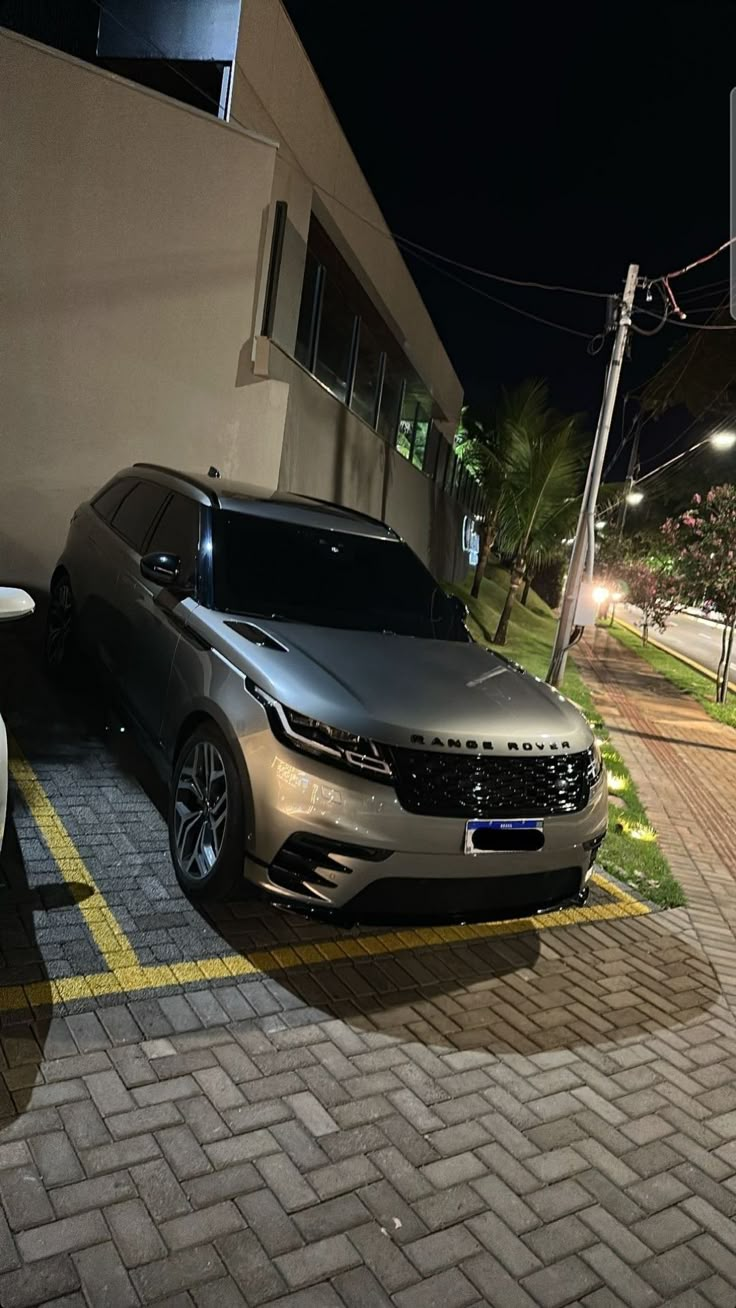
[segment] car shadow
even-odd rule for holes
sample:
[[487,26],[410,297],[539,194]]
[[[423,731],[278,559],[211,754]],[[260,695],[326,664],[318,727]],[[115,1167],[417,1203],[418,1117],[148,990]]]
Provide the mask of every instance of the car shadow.
[[[72,770],[84,791],[84,803],[65,803],[64,822],[101,891],[143,964],[186,963],[255,954],[260,976],[203,976],[202,989],[241,984],[243,996],[260,994],[257,1012],[287,1026],[337,1016],[359,1031],[381,1032],[387,1039],[412,1039],[449,1050],[524,1054],[606,1046],[703,1021],[718,998],[719,985],[707,958],[684,936],[678,911],[617,920],[581,922],[556,930],[554,916],[475,932],[419,934],[390,927],[344,930],[271,907],[246,893],[225,903],[187,900],[179,889],[168,852],[166,829],[167,787],[87,668],[63,689],[51,685],[39,671],[39,657],[20,658],[11,714],[23,749],[54,797]],[[17,963],[37,967],[49,989],[60,948],[51,883],[34,864],[34,841],[43,844],[30,826],[21,826],[16,881],[16,937],[28,954]],[[294,949],[312,946],[309,964],[302,966]],[[33,917],[45,922],[33,939]],[[601,892],[601,903],[615,902]]]
[[[443,931],[428,934],[392,924],[344,929],[275,908],[245,891],[229,901],[189,901],[190,912],[198,916],[210,941],[217,935],[230,952],[248,957],[267,954],[277,959],[296,947],[342,944],[349,954],[301,967],[292,965],[269,972],[267,987],[283,1008],[286,1025],[338,1017],[358,1031],[378,1033],[391,1040],[415,1040],[446,1050],[507,1054],[561,1053],[584,1044],[587,1048],[625,1044],[660,1031],[702,1023],[718,999],[721,987],[706,955],[684,937],[675,913],[659,913],[555,929],[555,915],[491,928],[495,933],[442,942]],[[167,788],[131,734],[113,729],[108,740],[120,766],[136,778],[165,822]],[[592,906],[611,906],[616,901],[594,889]],[[355,956],[356,944],[366,956]]]

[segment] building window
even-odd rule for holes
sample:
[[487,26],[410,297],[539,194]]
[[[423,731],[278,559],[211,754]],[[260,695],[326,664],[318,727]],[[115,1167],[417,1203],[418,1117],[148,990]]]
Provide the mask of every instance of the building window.
[[404,382],[400,371],[392,361],[387,360],[385,370],[377,428],[378,432],[388,444],[393,445],[396,439],[397,426],[402,399]]
[[376,337],[366,323],[360,321],[351,406],[354,412],[372,427],[376,427],[379,394],[385,371],[385,355]]
[[416,409],[416,399],[404,393],[396,440],[396,448],[403,457],[410,459],[412,450]]
[[294,354],[298,362],[312,372],[314,364],[314,348],[315,344],[319,303],[319,294],[322,277],[321,265],[312,253],[307,250]]
[[338,286],[326,274],[322,293],[318,327],[314,373],[339,400],[346,401],[350,379],[351,363],[356,316]]
[[428,416],[419,404],[417,406],[412,453],[411,455],[412,463],[420,470],[424,470],[424,465],[430,421]]
[[[264,317],[264,330],[351,410],[418,469],[434,479],[451,478],[452,472],[439,457],[439,447],[446,443],[432,427],[432,398],[371,299],[320,223],[312,215],[307,245],[286,218],[281,239],[275,234],[271,265],[277,269],[276,305]],[[297,322],[290,340],[287,327]],[[285,277],[278,277],[278,268],[287,268]],[[284,248],[277,249],[279,238]]]

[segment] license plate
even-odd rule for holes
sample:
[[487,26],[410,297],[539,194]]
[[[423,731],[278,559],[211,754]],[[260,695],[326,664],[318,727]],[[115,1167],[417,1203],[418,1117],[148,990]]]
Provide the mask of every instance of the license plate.
[[[466,822],[464,852],[470,855],[493,852],[511,852],[521,848],[540,847],[543,842],[544,819],[497,819],[491,820],[475,819]],[[492,849],[479,847],[476,841],[478,832],[492,832],[496,836]],[[508,845],[504,841],[504,835],[508,835]],[[535,840],[533,833],[539,833]]]

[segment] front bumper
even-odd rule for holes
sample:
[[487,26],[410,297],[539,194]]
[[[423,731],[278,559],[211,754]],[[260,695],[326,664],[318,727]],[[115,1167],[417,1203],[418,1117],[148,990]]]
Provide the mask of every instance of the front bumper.
[[349,924],[474,921],[527,916],[584,898],[596,850],[606,832],[608,807],[605,774],[593,789],[589,805],[579,813],[545,819],[543,848],[535,852],[464,855],[465,819],[415,815],[403,810],[392,786],[343,772],[284,747],[266,730],[248,738],[246,757],[253,798],[254,822],[246,860],[246,877],[276,906]]

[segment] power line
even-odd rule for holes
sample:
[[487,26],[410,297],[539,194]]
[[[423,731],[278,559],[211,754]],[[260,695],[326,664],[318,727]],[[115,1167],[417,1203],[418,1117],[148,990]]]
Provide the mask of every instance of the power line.
[[[392,230],[385,221],[383,226],[374,222],[325,187],[310,179],[311,185],[323,195],[338,205],[378,234],[400,246],[409,247],[407,252],[431,256],[460,269],[499,282],[524,288],[532,288],[604,299],[611,298],[612,293],[572,287],[560,284],[549,284],[532,280],[516,279],[466,264],[442,253],[431,249],[415,241]],[[250,85],[247,75],[237,59],[233,65],[236,71]],[[283,162],[297,169],[298,165],[282,156]],[[244,126],[240,121],[231,114],[231,120]]]
[[708,254],[693,261],[681,268],[648,281],[646,284],[650,286],[657,286],[666,298],[676,318],[681,322],[686,316],[679,305],[670,284],[672,280],[713,259],[724,250],[736,242],[736,236],[725,241],[716,249]]
[[[643,482],[651,480],[657,482],[657,487],[660,492],[664,489],[665,485],[672,485],[683,468],[695,460],[695,455],[705,441],[699,441],[684,452],[640,477],[635,478],[632,488],[635,492]],[[620,492],[600,513],[600,517],[605,517],[619,507],[630,492],[628,487]]]
[[603,299],[611,298],[608,292],[594,291],[555,284],[548,284],[536,281],[517,279],[484,270],[464,263],[436,251],[431,250],[405,237],[392,233],[393,237],[397,242],[411,247],[415,251],[430,255],[464,271],[507,284],[528,288],[533,288]]
[[666,282],[676,277],[678,277],[690,271],[694,268],[711,260],[736,242],[736,235],[723,243],[710,253],[691,262],[681,268],[658,277],[653,281],[662,282]]
[[591,333],[579,330],[532,313],[492,295],[488,292],[458,277],[447,269],[441,268],[414,250],[413,256],[441,275],[446,277],[467,289],[491,301],[527,318],[553,328],[582,338],[588,341],[591,339]]
[[[509,277],[469,265],[420,244],[372,221],[313,180],[313,187],[385,238],[405,247],[407,252],[418,258],[428,255],[460,269],[488,279],[515,286],[606,299],[610,298],[609,293]],[[145,41],[161,58],[165,65],[219,111],[221,107],[220,100],[206,92],[169,59],[155,41],[147,34],[125,22],[100,0],[91,0],[97,7],[129,34]],[[453,278],[461,285],[516,313],[554,328],[590,340],[589,334],[544,318],[486,293],[459,278]],[[231,113],[230,120],[248,132],[253,130]],[[233,64],[235,71],[249,81],[237,58]],[[293,167],[298,166],[281,156],[284,162]],[[451,275],[438,267],[436,271]]]
[[696,415],[684,430],[682,431],[659,452],[660,456],[666,453],[682,440],[701,421],[714,406],[720,398],[736,380],[736,372],[727,380],[718,392],[714,395],[709,403],[700,413]]
[[[670,398],[675,390],[681,383],[693,360],[696,356],[703,339],[699,337],[694,339],[690,345],[684,345],[682,349],[686,357],[684,365],[680,372],[676,375],[664,397],[658,406],[661,413],[665,411]],[[640,432],[654,416],[654,410],[653,409],[645,416],[640,428]],[[723,306],[718,306],[713,312],[712,317]],[[722,303],[725,304],[725,298]]]
[[664,463],[637,478],[635,482],[636,487],[653,478],[662,476],[677,463],[692,456],[703,444],[704,439],[695,443],[685,451],[678,454]]
[[[655,415],[653,410],[646,414],[643,419],[639,413],[633,420],[627,432],[624,431],[626,406],[631,399],[640,398],[640,394],[663,370],[663,365],[658,365],[653,373],[625,396],[622,415],[622,437],[614,454],[608,461],[603,477],[604,481],[631,438],[638,424],[639,435]],[[693,342],[692,347],[688,354],[688,347],[684,345],[680,348],[687,354],[684,366],[674,380],[662,402],[661,408],[664,409],[672,393],[682,380],[700,344],[700,337]],[[675,439],[680,440],[683,433]]]
[[681,298],[685,298],[692,295],[701,293],[712,288],[730,286],[730,277],[724,277],[710,282],[702,283],[698,286],[694,286],[690,290],[686,289],[681,294]]
[[632,397],[633,392],[628,392],[624,397],[622,410],[621,423],[621,438],[618,446],[615,452],[609,459],[602,475],[602,482],[606,482],[609,473],[631,438],[635,430],[638,419],[638,415],[633,420],[628,430],[625,430],[625,424],[626,408],[628,403]]
[[681,295],[680,300],[689,306],[697,302],[716,296],[726,294],[730,289],[730,278],[721,281],[700,289],[694,289]]
[[[702,324],[693,323],[676,318],[667,318],[669,325],[696,331],[736,331],[736,323],[732,326],[726,326]],[[661,322],[661,316],[650,310],[638,306],[634,311],[647,316],[655,318]]]
[[[531,313],[496,297],[436,266],[422,256],[427,254],[465,270],[473,272],[481,276],[508,284],[593,297],[608,299],[607,293],[510,278],[464,264],[438,252],[434,251],[373,222],[316,182],[312,181],[314,188],[338,204],[386,239],[408,246],[407,251],[444,275],[450,277],[461,285],[501,306],[528,318],[559,330],[590,340],[589,334]],[[205,91],[170,60],[148,34],[126,23],[100,0],[91,0],[95,5],[129,34],[145,41],[161,57],[162,62],[205,99],[220,111],[220,101]],[[230,120],[248,132],[253,130],[231,113]],[[247,77],[239,62],[235,60],[233,66],[247,82]],[[297,167],[288,160],[284,159],[284,163]]]

